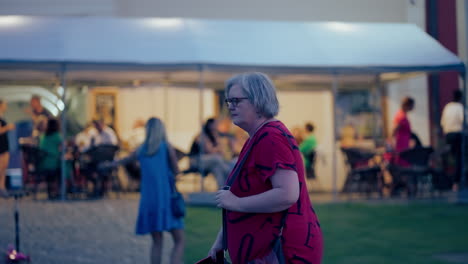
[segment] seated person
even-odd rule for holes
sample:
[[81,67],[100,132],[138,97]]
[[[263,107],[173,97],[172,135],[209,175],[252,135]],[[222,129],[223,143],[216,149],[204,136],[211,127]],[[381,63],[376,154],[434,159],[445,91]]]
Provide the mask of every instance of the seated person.
[[94,197],[102,197],[106,191],[107,183],[110,179],[112,172],[104,171],[101,172],[97,170],[97,164],[106,160],[113,160],[117,148],[113,149],[99,150],[97,147],[104,145],[109,145],[118,146],[118,139],[113,129],[108,126],[101,120],[94,119],[92,122],[93,126],[88,133],[89,137],[89,147],[84,151],[85,156],[84,161],[87,157],[89,160],[83,170],[87,177],[94,185],[93,194]]
[[74,142],[80,153],[87,151],[90,147],[91,143],[91,138],[95,132],[93,132],[94,130],[93,125],[90,123],[85,126],[85,127],[82,131],[77,134],[76,134]]
[[230,171],[229,163],[224,160],[222,150],[219,141],[219,134],[217,128],[217,123],[215,119],[211,118],[205,123],[200,134],[194,140],[189,153],[191,166],[198,168],[200,172],[204,172],[213,173],[217,181],[219,187],[223,186]]
[[307,134],[305,138],[299,146],[299,149],[302,154],[304,159],[304,163],[307,175],[307,178],[315,178],[315,171],[313,167],[314,166],[315,158],[314,154],[317,147],[317,141],[316,137],[314,133],[314,125],[311,123],[306,123],[305,127]]
[[90,132],[90,145],[91,147],[95,146],[104,145],[118,145],[118,140],[116,135],[113,129],[105,124],[102,120],[93,119],[92,123],[94,127]]
[[145,123],[146,122],[141,119],[137,119],[134,123],[130,134],[127,138],[127,145],[129,150],[132,151],[134,150],[144,142],[145,138]]

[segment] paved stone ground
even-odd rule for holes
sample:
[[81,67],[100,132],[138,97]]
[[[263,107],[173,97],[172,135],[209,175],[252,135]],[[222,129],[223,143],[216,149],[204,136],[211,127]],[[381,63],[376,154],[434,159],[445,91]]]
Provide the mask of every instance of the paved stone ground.
[[[148,236],[137,236],[134,232],[134,228],[138,206],[139,194],[124,194],[119,198],[84,201],[48,201],[41,197],[35,202],[30,196],[19,200],[21,251],[31,256],[32,263],[49,264],[72,264],[117,263],[121,264],[132,263],[149,263],[149,249],[152,239]],[[0,253],[5,252],[9,244],[14,244],[15,239],[14,220],[14,199],[0,199]],[[376,197],[368,199],[359,196],[341,195],[335,197],[329,193],[310,194],[311,200],[315,203],[365,201],[372,203],[408,203],[408,199],[380,199]],[[213,205],[214,193],[194,193],[187,196],[187,201],[192,204]],[[168,253],[173,244],[170,235],[164,234],[165,242],[163,263],[168,263]],[[450,202],[450,196],[443,195],[430,199],[422,199],[421,202]],[[466,256],[462,255],[463,262],[457,263],[468,263]],[[0,263],[3,263],[4,257],[0,255]]]
[[[151,241],[150,236],[138,236],[134,234],[135,219],[138,206],[138,199],[130,197],[119,199],[107,199],[91,201],[69,201],[65,202],[53,201],[34,201],[27,197],[19,201],[20,225],[20,250],[31,257],[32,263],[49,264],[74,264],[117,263],[121,264],[130,263],[149,263],[149,249]],[[14,199],[0,200],[0,251],[5,252],[9,244],[14,244],[15,239],[14,218]],[[166,255],[172,245],[171,237],[166,234],[164,238],[168,246],[163,249]],[[164,263],[168,263],[167,256],[163,258]],[[1,256],[0,263],[2,263],[5,257]]]

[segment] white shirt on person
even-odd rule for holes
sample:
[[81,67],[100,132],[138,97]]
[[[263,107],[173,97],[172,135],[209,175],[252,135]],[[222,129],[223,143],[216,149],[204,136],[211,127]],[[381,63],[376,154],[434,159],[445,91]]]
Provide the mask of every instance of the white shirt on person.
[[107,126],[104,126],[101,132],[94,128],[91,129],[90,134],[90,146],[107,145],[116,145],[118,144],[118,140],[116,135],[113,129]]
[[84,152],[88,149],[89,149],[91,142],[91,128],[87,129],[86,129],[79,133],[75,136],[75,143],[78,148],[80,152]]
[[441,124],[444,134],[446,134],[456,132],[460,132],[462,131],[463,123],[463,106],[461,103],[457,102],[449,102],[444,108],[442,114],[441,120]]

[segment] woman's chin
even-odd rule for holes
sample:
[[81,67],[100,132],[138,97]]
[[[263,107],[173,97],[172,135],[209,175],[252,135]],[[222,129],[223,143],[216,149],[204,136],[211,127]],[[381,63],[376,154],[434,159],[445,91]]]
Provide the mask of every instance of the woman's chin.
[[236,125],[238,125],[239,121],[237,116],[231,116],[231,120],[233,124],[234,123]]

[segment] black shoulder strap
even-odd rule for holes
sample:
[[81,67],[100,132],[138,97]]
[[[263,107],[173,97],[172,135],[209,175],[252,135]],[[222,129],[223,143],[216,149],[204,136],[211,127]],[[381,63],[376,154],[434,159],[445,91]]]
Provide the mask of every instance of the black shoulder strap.
[[234,181],[240,173],[241,168],[242,170],[243,165],[248,157],[253,146],[253,142],[252,141],[241,161],[239,162],[235,168],[234,172],[230,178],[228,180],[227,185],[222,189],[226,189],[229,190],[232,185]]
[[[239,174],[241,169],[242,169],[243,165],[248,157],[252,148],[254,144],[253,140],[252,142],[249,142],[249,146],[244,156],[243,157],[236,165],[234,172],[228,180],[227,185],[223,187],[223,190],[229,190],[235,180]],[[222,212],[223,228],[223,250],[227,250],[227,229],[226,231],[227,225],[227,210],[223,208]]]

